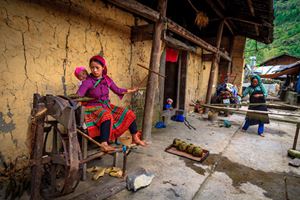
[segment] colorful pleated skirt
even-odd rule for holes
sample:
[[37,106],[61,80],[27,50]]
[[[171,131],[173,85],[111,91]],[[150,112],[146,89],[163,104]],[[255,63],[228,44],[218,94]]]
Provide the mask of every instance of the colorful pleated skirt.
[[110,141],[114,141],[124,133],[129,127],[136,118],[136,117],[132,110],[130,110],[127,108],[119,107],[109,103],[108,107],[106,108],[101,107],[103,106],[85,106],[85,121],[88,131],[89,136],[93,138],[97,136],[100,136],[101,133],[99,128],[104,121],[111,120],[110,135],[109,139]]

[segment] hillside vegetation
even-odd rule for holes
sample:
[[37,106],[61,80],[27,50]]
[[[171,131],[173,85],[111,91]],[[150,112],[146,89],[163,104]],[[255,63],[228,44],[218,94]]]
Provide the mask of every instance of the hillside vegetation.
[[280,55],[284,53],[295,56],[300,57],[300,0],[274,0],[274,13],[275,17],[274,24],[274,40],[272,44],[266,45],[262,43],[256,42],[255,40],[247,39],[246,47],[245,52],[246,63],[250,64],[249,57],[252,56],[256,56],[256,60],[257,64],[258,64],[272,57]]

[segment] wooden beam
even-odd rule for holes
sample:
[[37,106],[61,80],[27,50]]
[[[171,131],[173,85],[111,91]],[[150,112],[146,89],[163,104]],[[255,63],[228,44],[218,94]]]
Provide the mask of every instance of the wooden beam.
[[267,22],[263,20],[258,19],[260,18],[255,17],[251,16],[253,17],[238,17],[232,16],[230,17],[226,17],[226,19],[228,19],[241,22],[255,25],[260,26],[264,26],[269,28],[273,28],[273,25],[268,22]]
[[133,42],[149,40],[152,40],[153,36],[153,24],[145,24],[147,25],[135,26],[131,27],[131,41]]
[[229,81],[230,74],[231,76],[232,68],[232,62],[233,48],[233,43],[234,39],[233,37],[230,41],[230,55],[229,55],[231,59],[232,60],[228,62],[227,74],[227,78]]
[[[206,98],[206,103],[210,103],[213,89],[214,83],[214,81],[216,70],[219,64],[219,54],[218,52],[214,54],[212,62],[210,74],[208,86]],[[221,42],[224,26],[224,21],[223,19],[220,23],[218,30],[217,37],[217,47],[219,50]]]
[[[255,17],[255,12],[252,2],[252,0],[247,0],[247,3],[252,16]],[[259,30],[257,26],[258,25],[254,25],[256,34],[256,36],[259,36]]]
[[[146,18],[155,22],[159,19],[159,13],[156,11],[152,9],[141,4],[134,0],[106,0],[109,2],[119,7]],[[165,18],[167,20],[168,28],[171,31],[194,43],[200,47],[208,51],[215,53],[217,52],[217,48],[198,37],[179,25],[172,21],[172,20]],[[220,52],[220,56],[227,60],[231,58],[223,52]]]
[[[234,35],[233,26],[236,31],[236,28],[233,23],[231,23],[227,18],[226,20],[224,15],[216,6],[211,0],[206,0],[207,3],[214,11],[221,19],[225,19],[225,21],[224,22],[226,26],[232,34],[233,35]],[[225,6],[224,7],[225,9]]]
[[[158,9],[160,13],[160,15],[159,20],[156,21],[154,31],[152,45],[150,64],[150,70],[157,72],[159,71],[159,64],[161,55],[162,35],[165,27],[165,23],[164,20],[166,16],[167,2],[167,0],[159,0],[158,5]],[[143,139],[150,141],[151,139],[152,121],[153,115],[155,95],[155,91],[157,87],[158,83],[158,76],[157,76],[153,73],[149,73],[146,92],[145,105],[143,121],[142,130],[143,128]]]
[[202,54],[198,53],[195,47],[185,44],[185,43],[170,36],[166,36],[165,35],[164,40],[168,46],[169,46],[176,49],[183,50],[195,53],[196,54],[200,55]]
[[234,32],[232,28],[233,25],[228,24],[230,23],[229,20],[226,20],[224,21],[226,26],[233,36],[234,34]]
[[252,2],[252,0],[247,0],[247,3],[248,5],[252,16],[255,16],[255,13],[254,8]]
[[218,4],[222,7],[223,10],[225,10],[225,6],[223,0],[217,0]]
[[232,59],[231,58],[228,53],[229,52],[224,51],[226,52],[219,51],[219,54],[221,58],[223,58],[228,61],[231,62]]
[[168,19],[167,21],[167,25],[168,29],[177,34],[185,38],[208,51],[216,53],[217,52],[217,48],[211,45],[203,40],[199,38],[195,35],[188,31],[186,29],[172,21],[173,20]]
[[121,0],[106,0],[109,2],[119,7],[136,14],[152,21],[157,21],[159,18],[159,13],[156,11],[140,3],[135,0],[125,0],[127,1]]

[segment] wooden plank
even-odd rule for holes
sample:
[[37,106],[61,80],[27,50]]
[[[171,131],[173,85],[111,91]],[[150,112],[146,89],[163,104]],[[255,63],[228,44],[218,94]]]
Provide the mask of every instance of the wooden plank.
[[[162,20],[166,17],[167,1],[168,0],[159,0],[158,5],[159,10],[160,14],[160,20],[158,20],[155,24],[152,45],[150,64],[150,67],[149,67],[151,71],[155,72],[159,71],[159,65],[161,54],[161,52],[162,40],[161,40],[164,29],[164,20]],[[149,76],[147,84],[146,94],[145,105],[143,121],[142,130],[143,128],[143,139],[150,140],[151,140],[152,121],[153,115],[155,95],[155,91],[157,87],[158,83],[158,76],[154,75],[154,73],[150,73]]]
[[87,200],[85,199],[91,200],[95,200],[106,199],[112,196],[125,189],[126,187],[126,183],[125,179],[121,178],[103,177],[101,181],[101,184],[99,184],[96,186],[92,187],[88,190],[76,196],[70,197],[71,198],[66,198],[64,199],[75,200]]

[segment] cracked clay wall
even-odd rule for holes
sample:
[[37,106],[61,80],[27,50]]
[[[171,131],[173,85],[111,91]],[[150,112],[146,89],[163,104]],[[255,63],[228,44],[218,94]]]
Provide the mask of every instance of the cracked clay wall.
[[200,100],[201,93],[202,91],[200,90],[201,82],[201,78],[202,72],[201,68],[202,64],[202,60],[201,56],[198,55],[193,53],[188,53],[187,66],[187,79],[186,86],[185,103],[185,107],[187,111],[193,110],[193,107],[189,106],[189,105],[192,101],[199,100]]
[[192,101],[200,100],[205,102],[208,85],[209,78],[211,66],[211,62],[204,62],[199,54],[201,54],[201,51],[197,54],[189,52],[191,53],[188,54],[187,71],[186,93],[185,96],[185,107],[187,111],[193,111],[193,107],[189,105]]
[[[0,54],[0,82],[1,86],[0,103],[0,136],[1,140],[0,151],[1,158],[10,161],[20,155],[28,155],[28,147],[26,141],[30,134],[28,130],[33,93],[48,94],[70,94],[76,92],[78,82],[73,74],[74,68],[81,65],[87,66],[90,57],[100,52],[104,55],[108,64],[108,73],[119,86],[127,88],[137,85],[145,76],[147,72],[136,65],[138,63],[149,66],[151,42],[131,43],[130,38],[131,25],[142,23],[139,19],[135,19],[132,15],[99,1],[83,1],[79,0],[65,1],[50,1],[0,0],[0,47],[2,54]],[[131,96],[127,95],[121,102],[115,95],[111,93],[111,101],[117,105],[128,106],[131,101]]]

